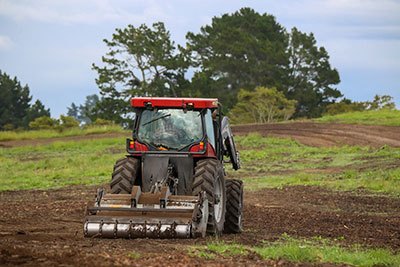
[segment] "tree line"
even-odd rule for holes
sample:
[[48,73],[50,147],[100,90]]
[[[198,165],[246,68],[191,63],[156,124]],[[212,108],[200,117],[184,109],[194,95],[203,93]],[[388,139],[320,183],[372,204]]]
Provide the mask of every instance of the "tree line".
[[28,85],[21,85],[21,84],[16,77],[12,78],[6,73],[0,70],[0,130],[28,129],[31,122],[40,117],[50,117],[50,110],[46,108],[40,100],[37,100],[33,103],[31,103],[32,99]]
[[29,87],[28,85],[21,85],[21,82],[15,77],[13,78],[6,73],[0,70],[0,130],[4,131],[9,130],[45,129],[53,129],[61,131],[67,128],[78,127],[80,122],[73,117],[69,116],[61,115],[59,119],[51,118],[50,109],[45,107],[43,103],[38,99],[33,102]]

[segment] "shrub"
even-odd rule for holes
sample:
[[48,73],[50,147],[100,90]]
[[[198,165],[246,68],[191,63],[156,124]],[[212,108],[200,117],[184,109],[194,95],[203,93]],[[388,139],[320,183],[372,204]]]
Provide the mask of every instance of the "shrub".
[[253,91],[240,90],[238,94],[238,102],[233,108],[230,113],[230,117],[233,123],[267,123],[277,121],[288,120],[294,114],[297,101],[295,100],[290,100],[286,99],[283,93],[274,88],[258,87]]
[[37,118],[33,121],[29,123],[29,128],[36,130],[47,129],[53,129],[57,126],[59,125],[58,120],[51,118],[47,116],[43,116],[38,118]]
[[350,100],[345,98],[341,101],[336,103],[331,104],[326,107],[326,111],[324,115],[335,115],[339,114],[359,111],[382,110],[382,109],[387,110],[395,110],[395,105],[393,101],[393,97],[386,95],[375,95],[373,101],[357,102],[353,102]]
[[79,121],[78,121],[74,118],[71,116],[60,115],[60,125],[63,129],[68,128],[80,127],[79,126]]
[[8,131],[14,130],[14,125],[10,123],[8,123],[3,126],[3,130]]
[[93,125],[98,126],[105,126],[114,125],[114,123],[112,121],[104,119],[98,118],[93,122]]

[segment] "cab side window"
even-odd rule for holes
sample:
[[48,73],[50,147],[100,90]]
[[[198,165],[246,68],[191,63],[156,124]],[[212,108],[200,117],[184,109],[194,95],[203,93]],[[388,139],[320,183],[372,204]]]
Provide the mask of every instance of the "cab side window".
[[208,109],[205,115],[206,135],[207,134],[208,139],[209,143],[213,146],[214,149],[216,149],[215,142],[214,126],[213,124],[212,113],[210,109]]

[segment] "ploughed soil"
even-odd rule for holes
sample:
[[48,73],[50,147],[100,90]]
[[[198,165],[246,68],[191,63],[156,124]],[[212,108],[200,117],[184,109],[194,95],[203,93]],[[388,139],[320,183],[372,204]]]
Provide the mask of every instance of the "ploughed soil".
[[313,146],[321,146],[354,145],[378,147],[384,145],[396,147],[400,147],[400,127],[396,126],[355,125],[351,124],[324,123],[304,122],[295,122],[291,123],[254,124],[244,125],[232,126],[234,134],[241,135],[251,132],[257,132],[265,136],[290,137],[306,145]]
[[[100,239],[83,237],[83,223],[84,211],[87,201],[92,200],[97,187],[89,186],[72,186],[65,188],[45,191],[37,190],[0,192],[0,265],[26,265],[30,266],[45,265],[49,266],[60,265],[80,265],[103,266],[107,265],[162,266],[201,266],[205,265],[218,266],[224,265],[233,266],[247,265],[272,266],[333,266],[331,265],[313,265],[307,264],[297,265],[283,261],[263,261],[255,252],[244,256],[225,256],[210,260],[194,256],[190,253],[191,247],[204,244],[215,239],[213,236],[202,239],[180,240],[176,239],[166,240],[140,239]],[[390,249],[398,253],[400,249],[400,199],[383,196],[370,195],[365,192],[337,192],[315,187],[296,186],[279,189],[265,189],[258,191],[246,191],[244,201],[244,232],[240,234],[222,236],[220,240],[252,246],[257,245],[262,246],[264,242],[275,241],[285,233],[291,236],[302,238],[321,236],[325,238],[336,239],[344,246],[359,244],[368,247],[381,247]]]
[[[251,252],[242,256],[218,256],[213,260],[193,255],[192,251],[194,246],[203,245],[217,238],[211,237],[189,240],[111,239],[83,238],[84,211],[88,201],[93,201],[96,190],[96,186],[73,186],[60,189],[44,190],[10,191],[0,192],[0,266],[12,266],[16,265],[35,266],[73,265],[80,266],[226,266],[337,266],[328,264],[295,264],[281,260],[263,260],[256,254]],[[279,189],[265,189],[257,191],[246,191],[244,198],[244,232],[240,234],[222,236],[218,240],[238,243],[250,246],[260,246],[278,240],[284,233],[297,238],[321,237],[335,240],[345,247],[359,244],[366,247],[381,247],[400,253],[400,199],[388,196],[372,195],[365,191],[342,192],[333,191],[317,187],[296,186]],[[400,146],[400,127],[369,126],[336,124],[307,123],[300,123],[234,126],[233,130],[235,134],[245,134],[249,132],[259,132],[263,135],[291,137],[307,145],[320,146],[343,145]],[[95,138],[124,136],[124,134],[103,134],[88,136],[0,142],[0,146],[5,147],[35,144],[39,145],[57,141],[90,139]]]

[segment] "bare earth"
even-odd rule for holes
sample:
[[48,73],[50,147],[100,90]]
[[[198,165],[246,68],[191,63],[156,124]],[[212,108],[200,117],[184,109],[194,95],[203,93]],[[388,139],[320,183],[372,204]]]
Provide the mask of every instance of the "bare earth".
[[331,124],[307,122],[297,122],[293,123],[285,123],[242,125],[233,127],[233,132],[238,135],[246,134],[249,132],[258,132],[265,136],[290,137],[306,145],[313,146],[355,145],[359,145],[362,146],[367,145],[375,147],[380,146],[387,145],[395,147],[400,147],[400,127],[396,126],[377,126],[361,125],[339,124],[331,123]]
[[[255,254],[251,253],[246,256],[224,257],[214,260],[192,257],[188,252],[191,246],[204,244],[216,238],[188,240],[161,240],[139,239],[133,240],[89,239],[83,237],[83,219],[86,203],[93,200],[96,188],[92,186],[73,186],[60,189],[0,192],[0,265],[5,266],[23,265],[30,266],[78,265],[105,266],[119,265],[142,266],[245,266],[333,266],[328,264],[318,265],[303,264],[297,265],[282,261],[263,261]],[[244,223],[245,231],[237,235],[225,235],[219,240],[232,241],[246,245],[262,245],[263,241],[275,241],[284,233],[296,237],[312,237],[319,236],[338,239],[343,245],[359,244],[369,247],[384,247],[400,253],[400,198],[371,195],[364,191],[346,192],[338,192],[316,187],[297,186],[280,189],[266,189],[254,192],[245,191]],[[234,127],[234,133],[239,134],[257,131],[263,135],[290,136],[305,144],[319,146],[344,144],[381,146],[385,145],[400,146],[400,127],[357,126],[353,125],[302,123],[288,124],[256,125]],[[50,140],[33,140],[39,144],[72,138]],[[0,142],[1,146],[8,147],[21,144],[9,142]],[[132,252],[139,253],[139,260],[127,255]],[[91,138],[86,136],[77,139]]]

